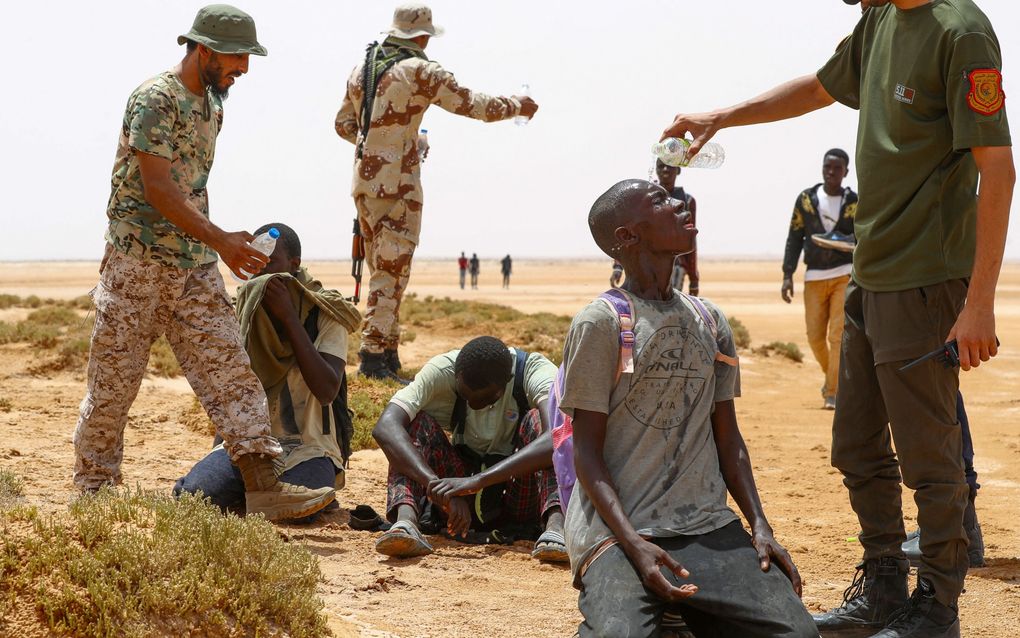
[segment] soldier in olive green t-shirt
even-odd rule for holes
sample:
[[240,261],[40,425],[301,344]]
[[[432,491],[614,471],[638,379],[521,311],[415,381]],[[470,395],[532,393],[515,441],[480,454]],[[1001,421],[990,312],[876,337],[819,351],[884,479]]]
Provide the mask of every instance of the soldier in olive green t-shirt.
[[[693,135],[695,152],[720,129],[797,117],[838,101],[860,111],[857,150],[860,197],[855,224],[858,245],[845,306],[845,327],[831,462],[842,472],[862,528],[864,586],[849,589],[843,606],[815,619],[822,631],[889,638],[960,636],[957,602],[967,568],[966,539],[962,522],[968,494],[961,461],[961,432],[956,417],[957,371],[932,361],[900,373],[903,364],[956,338],[964,371],[995,355],[994,294],[1002,259],[1015,173],[1002,87],[1000,46],[988,19],[971,0],[865,0],[866,12],[855,29],[818,73],[801,77],[739,105],[707,113],[677,116],[663,136]],[[915,493],[924,554],[916,591],[907,599],[907,564],[900,546],[905,537],[900,499],[900,477]]]

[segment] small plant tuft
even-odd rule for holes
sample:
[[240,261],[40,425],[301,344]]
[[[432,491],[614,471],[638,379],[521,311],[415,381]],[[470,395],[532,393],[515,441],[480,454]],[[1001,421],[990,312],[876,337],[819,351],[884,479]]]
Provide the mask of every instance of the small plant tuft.
[[741,321],[735,317],[730,317],[728,320],[733,336],[734,342],[737,348],[742,349],[746,349],[750,347],[751,343],[751,337],[749,331]]
[[753,352],[764,356],[770,356],[774,354],[785,357],[797,363],[801,363],[804,357],[797,344],[790,342],[774,341],[754,349]]

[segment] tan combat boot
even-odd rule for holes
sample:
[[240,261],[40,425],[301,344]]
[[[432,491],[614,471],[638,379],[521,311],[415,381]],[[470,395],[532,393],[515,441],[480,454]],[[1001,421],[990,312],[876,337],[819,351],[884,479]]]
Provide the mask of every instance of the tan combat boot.
[[311,515],[327,506],[335,497],[335,490],[331,487],[311,489],[279,481],[274,470],[272,458],[261,454],[254,453],[240,456],[236,461],[242,475],[246,492],[246,510],[248,514],[262,513],[269,520],[293,519]]

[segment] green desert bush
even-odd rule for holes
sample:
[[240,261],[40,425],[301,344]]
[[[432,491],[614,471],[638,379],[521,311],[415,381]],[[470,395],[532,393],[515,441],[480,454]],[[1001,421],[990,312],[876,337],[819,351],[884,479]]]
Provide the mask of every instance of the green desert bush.
[[160,336],[152,345],[150,351],[150,356],[148,364],[148,370],[153,374],[164,377],[174,377],[182,375],[182,371],[169,343],[165,336]]
[[730,317],[728,320],[733,336],[735,345],[739,348],[744,349],[749,348],[751,344],[751,337],[749,331],[739,319],[735,317]]
[[315,637],[328,634],[316,588],[322,577],[315,557],[299,545],[285,543],[273,527],[261,517],[226,516],[206,501],[190,495],[177,500],[153,492],[103,489],[99,493],[76,500],[66,512],[51,515],[29,514],[27,523],[18,523],[0,512],[0,523],[6,530],[0,554],[0,599],[27,600],[52,633],[99,638],[181,635],[217,635]]
[[760,355],[769,356],[774,354],[785,357],[795,362],[799,363],[803,361],[803,355],[799,348],[795,343],[791,342],[774,341],[754,349],[753,352]]
[[0,469],[0,509],[7,509],[17,502],[23,496],[24,486],[22,479],[13,472],[6,469]]

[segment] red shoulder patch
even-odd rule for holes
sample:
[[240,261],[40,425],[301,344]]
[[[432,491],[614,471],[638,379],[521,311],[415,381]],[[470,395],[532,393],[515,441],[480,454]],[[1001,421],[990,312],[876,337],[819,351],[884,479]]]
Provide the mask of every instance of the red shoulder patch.
[[997,69],[975,69],[969,73],[970,90],[967,96],[967,102],[970,109],[981,115],[993,115],[1004,107],[1005,96],[1002,90],[1002,75]]

